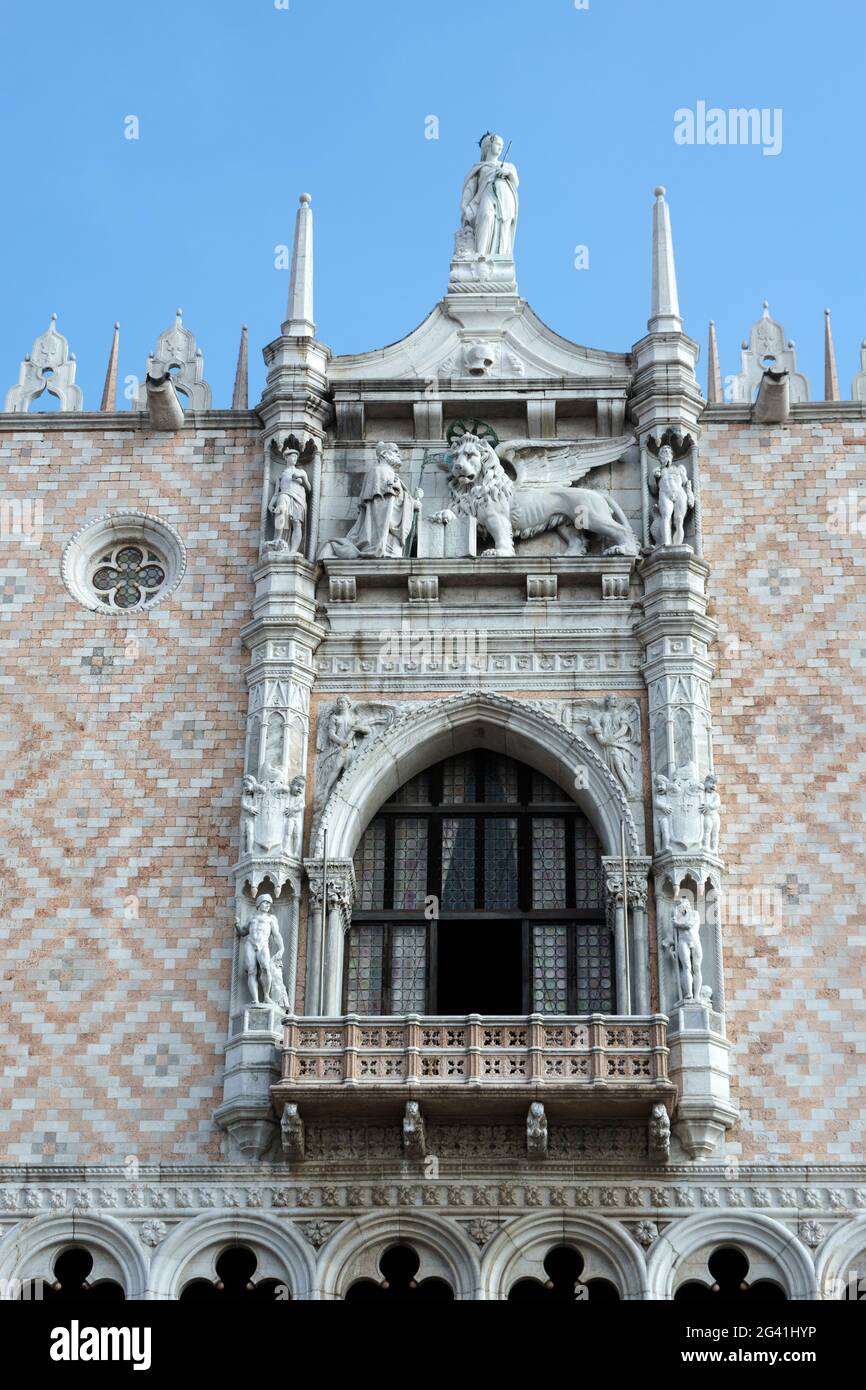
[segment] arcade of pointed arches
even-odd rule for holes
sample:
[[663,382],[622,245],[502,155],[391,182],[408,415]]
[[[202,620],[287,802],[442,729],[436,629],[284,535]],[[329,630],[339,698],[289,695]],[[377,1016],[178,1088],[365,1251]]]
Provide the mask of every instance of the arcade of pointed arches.
[[600,1215],[559,1211],[527,1214],[497,1231],[494,1221],[483,1249],[472,1239],[472,1222],[457,1224],[420,1211],[370,1213],[325,1232],[319,1253],[292,1220],[234,1211],[197,1216],[172,1228],[151,1252],[143,1250],[138,1233],[117,1218],[85,1216],[45,1216],[12,1229],[0,1244],[0,1281],[20,1281],[19,1297],[111,1299],[256,1299],[266,1301],[346,1300],[458,1300],[565,1301],[670,1300],[768,1301],[850,1298],[849,1266],[863,1268],[864,1220],[846,1223],[827,1241],[828,1256],[815,1257],[786,1226],[761,1213],[699,1213],[676,1222],[655,1238],[648,1254],[625,1227]]

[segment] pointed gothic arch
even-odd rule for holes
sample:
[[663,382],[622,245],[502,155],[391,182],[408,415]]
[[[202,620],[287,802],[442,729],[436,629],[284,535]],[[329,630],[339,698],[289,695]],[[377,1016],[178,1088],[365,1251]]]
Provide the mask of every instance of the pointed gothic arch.
[[393,1246],[408,1246],[418,1254],[420,1263],[416,1278],[419,1282],[429,1278],[441,1279],[452,1288],[455,1300],[472,1300],[478,1297],[481,1277],[477,1250],[463,1230],[457,1226],[420,1211],[389,1211],[373,1213],[344,1224],[329,1240],[320,1255],[317,1274],[319,1295],[324,1300],[343,1300],[351,1285],[359,1280],[377,1281],[381,1279],[381,1257]]
[[621,822],[625,824],[628,853],[638,855],[644,851],[625,794],[599,754],[537,702],[516,699],[483,690],[471,690],[438,700],[413,702],[381,736],[371,738],[333,790],[319,818],[313,849],[314,857],[322,856],[324,830],[328,831],[328,855],[332,861],[351,861],[363,831],[381,805],[409,780],[438,761],[483,746],[528,765],[563,787],[592,823],[605,855],[620,855]]
[[544,1258],[551,1248],[565,1246],[580,1252],[585,1259],[581,1279],[605,1279],[613,1283],[623,1300],[640,1300],[648,1298],[648,1278],[644,1252],[628,1232],[619,1224],[597,1215],[563,1211],[528,1214],[503,1229],[491,1241],[482,1258],[482,1299],[505,1300],[519,1280],[544,1278],[542,1271]]
[[768,1267],[760,1271],[759,1277],[772,1278],[782,1285],[789,1300],[814,1300],[817,1295],[816,1277],[812,1258],[808,1250],[793,1232],[780,1222],[760,1212],[740,1212],[729,1210],[702,1212],[671,1225],[652,1246],[648,1262],[650,1296],[655,1299],[672,1299],[676,1289],[687,1277],[689,1262],[704,1251],[709,1254],[714,1247],[743,1247],[761,1257]]
[[310,1299],[316,1286],[314,1255],[309,1245],[290,1221],[248,1211],[227,1210],[197,1216],[178,1225],[157,1248],[152,1261],[149,1278],[149,1296],[154,1299],[175,1300],[186,1286],[197,1279],[212,1280],[217,1277],[216,1265],[220,1255],[227,1247],[242,1246],[249,1249],[257,1259],[257,1278],[287,1283],[293,1301]]
[[105,1213],[96,1215],[77,1210],[53,1214],[45,1213],[10,1229],[0,1243],[0,1280],[26,1280],[50,1277],[57,1256],[73,1247],[85,1248],[94,1260],[87,1280],[93,1285],[107,1279],[121,1285],[127,1300],[143,1299],[148,1285],[146,1255],[131,1228]]

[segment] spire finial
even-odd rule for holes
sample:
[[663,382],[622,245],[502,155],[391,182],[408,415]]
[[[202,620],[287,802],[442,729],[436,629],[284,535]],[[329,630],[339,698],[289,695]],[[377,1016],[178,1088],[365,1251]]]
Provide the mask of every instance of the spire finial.
[[653,208],[651,313],[648,323],[649,332],[682,332],[682,322],[680,316],[669,208],[665,198],[665,188],[660,185],[655,188],[655,200]]
[[296,218],[286,320],[282,326],[282,333],[294,337],[315,337],[315,323],[313,317],[313,223],[310,194],[301,193]]
[[830,308],[826,308],[824,312],[825,317],[824,326],[824,377],[825,381],[824,390],[824,399],[830,401],[838,401],[840,397],[840,392],[833,337],[832,333]]
[[719,359],[715,324],[714,320],[710,320],[709,325],[708,356],[707,399],[708,403],[718,403],[723,401],[723,394]]
[[242,327],[232,399],[232,410],[245,412],[248,408],[248,328],[245,323]]
[[117,379],[119,348],[119,322],[115,321],[112,341],[100,408],[102,412],[117,411]]

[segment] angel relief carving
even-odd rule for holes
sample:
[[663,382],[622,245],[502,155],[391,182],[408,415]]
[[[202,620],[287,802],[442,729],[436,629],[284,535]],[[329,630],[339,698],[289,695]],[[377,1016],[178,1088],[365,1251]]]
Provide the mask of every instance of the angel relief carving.
[[638,703],[634,699],[624,700],[614,694],[608,694],[602,702],[591,701],[568,704],[563,711],[563,722],[574,732],[589,736],[590,742],[596,744],[608,767],[620,784],[628,797],[634,797],[639,791],[640,744],[640,713]]
[[346,696],[341,696],[334,704],[324,708],[319,717],[316,752],[315,801],[319,811],[323,808],[338,782],[354,761],[366,740],[380,734],[390,727],[396,716],[396,709],[392,706],[370,702],[355,703]]

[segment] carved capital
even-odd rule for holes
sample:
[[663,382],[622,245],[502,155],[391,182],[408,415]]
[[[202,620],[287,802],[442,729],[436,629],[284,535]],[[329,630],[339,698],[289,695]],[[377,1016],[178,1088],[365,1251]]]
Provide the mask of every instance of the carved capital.
[[[647,856],[629,856],[627,860],[627,885],[629,906],[633,908],[645,909],[647,904],[648,884],[648,877],[653,861]],[[614,857],[602,857],[605,892],[609,908],[622,906],[623,890],[623,868],[621,859]]]
[[[338,912],[342,920],[345,931],[351,924],[351,914],[355,899],[356,889],[354,867],[351,861],[329,861],[327,865],[327,902],[328,912]],[[323,896],[323,861],[319,859],[305,861],[304,866],[307,878],[311,905],[316,910],[321,911]]]

